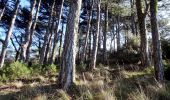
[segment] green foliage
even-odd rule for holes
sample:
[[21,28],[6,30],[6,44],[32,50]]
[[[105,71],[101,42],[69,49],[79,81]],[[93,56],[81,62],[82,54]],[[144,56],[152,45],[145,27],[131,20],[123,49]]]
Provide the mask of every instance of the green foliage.
[[4,80],[9,78],[11,80],[17,79],[18,78],[25,77],[29,76],[31,71],[29,69],[26,65],[17,61],[18,62],[15,62],[9,65],[10,66],[5,66],[2,70],[2,72],[1,79],[5,79]]
[[78,72],[82,72],[86,70],[87,68],[87,64],[85,63],[80,63],[76,68],[76,69]]
[[48,65],[46,69],[47,72],[51,74],[56,74],[58,72],[57,67],[56,65],[52,64],[53,65]]
[[144,69],[144,72],[148,74],[150,74],[154,73],[154,67],[152,66],[153,67],[148,67]]
[[10,80],[14,80],[20,78],[26,78],[32,76],[42,75],[49,74],[53,75],[57,73],[58,71],[58,67],[55,65],[54,64],[50,65],[43,65],[35,64],[35,63],[31,66],[29,67],[25,64],[21,63],[17,61],[18,62],[14,62],[10,64],[5,64],[5,65],[0,71],[0,82],[6,82]]
[[127,47],[128,50],[134,50],[139,51],[140,45],[140,39],[139,38],[141,37],[137,36],[134,36],[128,40]]
[[42,69],[43,69],[42,65],[38,64],[33,64],[30,69],[31,70],[31,74],[34,75],[42,74]]

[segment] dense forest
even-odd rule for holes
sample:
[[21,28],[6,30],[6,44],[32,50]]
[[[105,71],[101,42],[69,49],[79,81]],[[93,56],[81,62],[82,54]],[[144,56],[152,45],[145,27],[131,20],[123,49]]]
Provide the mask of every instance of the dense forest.
[[170,100],[170,0],[0,0],[0,100]]

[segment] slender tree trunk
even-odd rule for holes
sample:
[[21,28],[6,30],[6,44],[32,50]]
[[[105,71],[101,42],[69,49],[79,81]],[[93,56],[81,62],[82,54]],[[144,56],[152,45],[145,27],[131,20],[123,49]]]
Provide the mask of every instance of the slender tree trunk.
[[150,66],[150,64],[148,63],[150,63],[149,59],[148,48],[148,44],[146,32],[146,18],[145,20],[146,17],[142,10],[142,7],[141,0],[136,0],[137,13],[138,19],[138,23],[139,21],[138,26],[139,24],[140,37],[141,43],[140,41],[140,46],[141,52],[140,50],[141,54],[141,65],[144,67]]
[[[48,64],[49,56],[52,45],[52,37],[53,33],[52,35],[53,31],[50,35],[49,40],[47,44],[46,49],[44,60],[44,64]],[[53,29],[52,28],[52,30],[53,30]]]
[[32,27],[31,31],[30,40],[27,48],[26,55],[26,61],[28,61],[30,57],[30,49],[32,42],[32,40],[34,33],[36,27],[39,14],[39,12],[41,4],[41,0],[39,0],[38,5],[35,16],[35,20]]
[[76,51],[76,46],[78,30],[78,26],[79,22],[80,12],[82,1],[83,0],[72,0],[70,6],[70,13],[68,19],[66,32],[64,45],[63,52],[62,61],[60,69],[60,73],[58,81],[61,86],[66,90],[68,90],[70,86],[74,83],[75,79],[75,67]]
[[52,19],[53,11],[54,13],[55,0],[54,0],[52,5],[51,8],[51,12],[49,17],[48,26],[46,30],[46,33],[45,33],[43,45],[41,49],[39,62],[41,64],[45,63],[44,62],[45,54],[47,46],[49,39],[50,31],[49,33]]
[[157,8],[158,10],[157,4],[158,0],[150,0],[150,10],[151,18],[150,16],[151,20],[151,27],[152,35],[153,49],[154,63],[155,75],[156,79],[160,82],[163,82],[164,78],[164,73],[163,69],[162,56],[161,48],[160,35],[158,31],[158,27],[157,16]]
[[50,57],[50,53],[52,48],[52,37],[55,32],[55,20],[54,22],[55,19],[53,15],[52,17],[52,24],[50,28],[49,29],[50,35],[49,39],[47,43],[45,55],[44,62],[44,64],[49,64],[51,62],[49,58]]
[[90,65],[91,69],[95,69],[96,67],[97,54],[98,46],[99,33],[100,25],[100,12],[101,8],[100,10],[101,0],[97,0],[97,20],[96,31],[94,40],[93,49],[92,53],[93,52],[92,54],[91,65],[91,67]]
[[87,45],[90,31],[91,25],[92,16],[94,3],[94,0],[92,0],[91,8],[89,12],[89,16],[87,28],[87,31],[85,39],[85,43],[83,49],[83,53],[82,60],[85,61],[86,53]]
[[15,46],[15,43],[11,37],[11,42],[14,48],[16,53],[15,57],[15,61],[19,61],[18,60],[20,53],[20,46],[17,50],[16,44]]
[[2,68],[4,64],[5,54],[6,56],[7,48],[8,44],[11,37],[12,32],[14,27],[16,17],[17,17],[18,10],[19,6],[20,0],[17,0],[15,6],[12,18],[8,31],[4,42],[3,43],[1,54],[0,59],[0,68]]
[[62,44],[62,40],[64,32],[64,22],[63,20],[62,27],[62,31],[60,36],[60,40],[59,53],[59,64],[61,62],[61,58],[62,54],[61,56]]
[[30,41],[31,33],[31,28],[33,21],[33,16],[36,3],[36,0],[34,0],[31,6],[31,10],[29,18],[28,25],[26,29],[26,33],[24,42],[22,43],[21,50],[21,60],[24,62],[26,62],[26,54],[28,46]]
[[117,51],[121,50],[120,49],[120,18],[121,17],[117,16],[117,27],[116,31],[117,35]]
[[[91,48],[92,50],[91,41],[91,32],[89,32],[89,36],[88,39],[89,37],[88,48],[89,48],[88,53],[88,58],[91,58]],[[91,30],[91,29],[90,28],[90,30]]]
[[108,0],[107,0],[105,6],[105,29],[103,34],[104,38],[103,45],[103,61],[106,65],[107,57],[107,50],[106,47],[107,39],[106,35],[107,37],[108,27]]
[[135,33],[135,15],[133,9],[134,11],[134,0],[130,0],[131,10],[131,30],[134,35]]
[[56,55],[56,53],[57,49],[56,51],[57,47],[56,49],[57,45],[57,40],[59,29],[60,24],[62,15],[63,8],[64,2],[64,0],[62,0],[62,1],[59,14],[58,19],[58,23],[56,32],[54,36],[54,41],[53,45],[52,52],[50,59],[50,64],[51,64],[55,61]]
[[[6,5],[8,1],[9,0],[5,0],[4,3],[4,6],[0,13],[0,22],[2,18],[6,9]],[[2,2],[3,4],[3,1],[1,1]]]

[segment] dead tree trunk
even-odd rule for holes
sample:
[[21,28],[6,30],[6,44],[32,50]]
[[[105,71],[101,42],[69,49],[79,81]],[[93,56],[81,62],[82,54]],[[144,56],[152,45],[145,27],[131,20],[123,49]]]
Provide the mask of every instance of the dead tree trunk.
[[3,42],[3,44],[0,58],[0,68],[2,68],[4,64],[5,57],[7,50],[7,48],[9,41],[10,40],[13,29],[14,28],[15,20],[17,16],[19,6],[20,0],[17,0],[15,6],[13,13],[12,20],[11,20],[9,28],[5,39]]

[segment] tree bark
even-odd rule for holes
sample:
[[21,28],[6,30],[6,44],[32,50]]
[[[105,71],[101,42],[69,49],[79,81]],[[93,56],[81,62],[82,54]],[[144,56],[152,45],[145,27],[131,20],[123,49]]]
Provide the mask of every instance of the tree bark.
[[96,67],[97,54],[98,46],[99,33],[100,25],[100,14],[101,8],[100,10],[101,0],[97,0],[97,20],[96,27],[96,31],[94,39],[93,48],[92,54],[91,65],[90,64],[91,69],[95,69]]
[[117,24],[116,33],[117,35],[116,34],[117,38],[117,51],[121,50],[120,49],[120,16],[118,14],[117,19]]
[[107,37],[108,27],[108,0],[107,0],[105,6],[105,30],[103,34],[104,38],[103,45],[103,63],[106,64],[107,58],[107,50],[106,47],[107,39],[106,35]]
[[163,64],[162,61],[162,53],[161,48],[160,35],[158,31],[158,27],[157,16],[157,8],[158,10],[157,4],[158,0],[150,0],[150,10],[151,18],[150,16],[151,20],[150,18],[151,22],[151,30],[152,34],[153,50],[153,57],[154,63],[155,75],[156,79],[160,82],[163,82],[164,78]]
[[20,0],[17,0],[15,6],[12,18],[12,20],[11,20],[9,28],[4,42],[3,41],[3,45],[0,58],[0,68],[2,68],[4,64],[5,56],[7,51],[7,47],[12,34],[12,33],[14,26],[18,11]]
[[140,37],[140,42],[141,40],[140,45],[141,59],[141,64],[143,67],[147,67],[151,65],[148,63],[150,63],[148,51],[148,44],[146,30],[146,15],[143,13],[142,8],[141,0],[136,0],[136,2],[137,12],[138,20],[139,24],[138,22],[139,27]]
[[60,36],[60,40],[59,53],[59,64],[61,61],[62,52],[61,54],[62,47],[62,42],[63,38],[62,40],[64,33],[64,22],[63,20],[62,27],[62,31]]
[[75,79],[75,67],[76,51],[77,37],[78,31],[78,27],[80,14],[81,4],[82,4],[82,0],[72,0],[70,6],[70,11],[67,24],[65,39],[63,51],[62,58],[62,62],[60,68],[60,73],[58,81],[62,88],[66,90],[68,90],[70,86],[74,83]]

